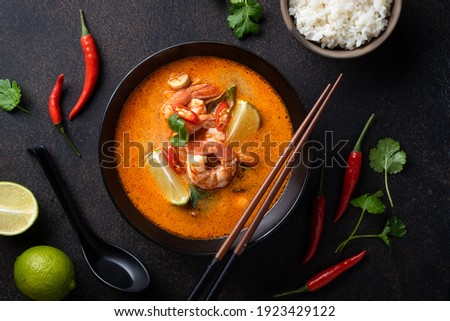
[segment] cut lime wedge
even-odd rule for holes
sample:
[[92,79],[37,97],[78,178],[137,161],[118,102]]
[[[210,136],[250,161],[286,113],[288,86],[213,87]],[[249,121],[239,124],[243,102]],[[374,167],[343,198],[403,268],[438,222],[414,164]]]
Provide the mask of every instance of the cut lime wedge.
[[257,132],[261,125],[261,119],[258,110],[252,105],[248,101],[242,100],[238,100],[231,110],[231,118],[226,128],[226,142],[229,143],[237,141],[238,142],[243,142],[250,136]]
[[175,173],[169,165],[167,161],[164,157],[160,149],[157,149],[147,156],[146,163],[147,168],[149,169],[156,182],[165,198],[172,204],[180,206],[184,205],[190,200],[190,193],[188,184],[184,181],[182,177]]
[[8,236],[20,234],[27,230],[30,226],[31,227],[37,218],[39,210],[37,201],[32,192],[22,185],[12,182],[2,181],[0,184],[0,235],[8,235]]

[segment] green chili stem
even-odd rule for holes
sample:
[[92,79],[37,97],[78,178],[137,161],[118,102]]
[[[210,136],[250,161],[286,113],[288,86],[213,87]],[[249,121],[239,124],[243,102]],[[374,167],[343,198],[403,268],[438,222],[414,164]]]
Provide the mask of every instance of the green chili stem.
[[301,293],[307,292],[309,291],[306,285],[305,285],[300,288],[295,290],[293,290],[289,291],[274,295],[273,298],[275,298],[289,295]]
[[324,165],[322,165],[321,171],[321,175],[320,180],[318,192],[317,196],[321,196],[323,195],[323,191],[324,175]]
[[362,141],[367,131],[375,116],[375,114],[372,114],[368,120],[355,145],[353,149],[353,151],[361,152],[361,147]]
[[71,147],[74,152],[75,152],[78,157],[81,157],[81,155],[78,150],[73,143],[67,134],[62,124],[63,123],[58,123],[60,124],[56,124],[55,126],[60,132],[63,136],[67,142]]
[[79,13],[80,11],[80,15],[82,30],[82,36],[87,36],[89,33],[88,28],[86,26],[84,18],[83,12],[80,8]]

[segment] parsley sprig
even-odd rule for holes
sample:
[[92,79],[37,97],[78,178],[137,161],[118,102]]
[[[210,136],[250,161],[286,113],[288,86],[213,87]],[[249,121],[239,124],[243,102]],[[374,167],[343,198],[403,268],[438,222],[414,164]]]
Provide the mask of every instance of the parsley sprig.
[[258,22],[261,18],[263,13],[263,6],[255,0],[230,0],[230,5],[229,12],[230,14],[227,19],[228,25],[233,32],[236,38],[241,39],[249,34],[258,35],[260,32],[260,26]]
[[16,108],[20,109],[26,113],[30,114],[29,111],[19,106],[21,99],[21,90],[16,81],[11,82],[9,79],[0,79],[0,107],[4,110],[9,112]]
[[361,223],[366,212],[372,214],[381,214],[385,212],[385,206],[380,198],[384,195],[381,190],[373,194],[364,194],[359,197],[352,200],[351,203],[353,206],[361,208],[362,210],[360,217],[354,229],[347,239],[342,242],[334,252],[341,252],[343,249],[350,241],[361,238],[380,238],[389,248],[391,245],[391,241],[390,236],[403,237],[406,233],[406,226],[396,215],[388,218],[382,232],[378,234],[365,234],[355,235]]
[[384,138],[379,140],[377,146],[371,149],[369,154],[370,166],[374,171],[380,173],[384,172],[384,178],[386,191],[391,207],[394,207],[388,184],[388,174],[395,174],[403,170],[403,166],[406,162],[406,153],[400,149],[400,143],[391,138]]

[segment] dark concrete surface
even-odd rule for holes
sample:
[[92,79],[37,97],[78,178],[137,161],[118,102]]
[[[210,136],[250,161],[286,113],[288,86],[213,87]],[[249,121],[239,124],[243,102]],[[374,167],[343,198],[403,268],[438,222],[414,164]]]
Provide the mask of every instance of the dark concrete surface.
[[[0,180],[14,181],[25,185],[35,193],[40,207],[40,216],[32,228],[20,236],[0,238],[0,300],[26,300],[13,283],[13,265],[17,256],[31,246],[45,244],[57,247],[69,254],[75,264],[77,287],[66,300],[185,300],[211,258],[176,254],[158,246],[134,230],[116,210],[103,184],[98,163],[98,135],[106,105],[115,88],[130,69],[145,58],[166,47],[189,41],[223,41],[249,50],[265,58],[278,68],[293,85],[305,106],[311,106],[327,83],[343,71],[344,80],[315,130],[312,138],[324,144],[327,131],[332,133],[334,142],[350,140],[341,153],[347,155],[367,118],[374,112],[377,118],[365,141],[363,169],[357,195],[383,188],[383,177],[368,168],[367,154],[380,138],[388,136],[399,140],[408,157],[404,172],[388,177],[395,204],[393,212],[401,217],[407,225],[408,233],[404,238],[394,240],[390,250],[376,238],[351,242],[341,255],[334,254],[334,249],[349,234],[360,212],[353,208],[336,224],[331,223],[339,194],[343,170],[335,165],[326,169],[325,188],[327,207],[323,238],[316,257],[303,268],[300,264],[307,243],[309,228],[309,214],[319,177],[317,169],[311,172],[309,183],[300,203],[288,220],[268,238],[245,252],[219,299],[224,300],[270,300],[273,294],[299,287],[315,273],[365,248],[368,256],[358,266],[319,292],[290,297],[295,300],[448,300],[450,277],[449,117],[450,113],[449,4],[445,1],[404,1],[400,21],[388,41],[370,55],[352,60],[332,60],[315,55],[298,44],[285,28],[277,0],[260,0],[265,9],[261,35],[238,41],[226,26],[227,1],[212,0],[164,1],[10,1],[0,0],[0,78],[15,79],[23,90],[22,106],[33,114],[0,111]],[[44,144],[49,149],[90,226],[103,238],[129,250],[142,260],[152,275],[152,284],[146,292],[132,295],[116,291],[99,282],[88,269],[66,215],[37,162],[26,152],[26,148],[37,143]],[[65,73],[66,80],[62,103],[65,117],[77,98],[83,84],[84,64],[79,43],[80,29],[78,8],[84,9],[88,27],[96,39],[101,57],[101,74],[96,92],[83,113],[71,123],[66,122],[67,129],[83,155],[81,159],[75,156],[52,125],[47,112],[48,96],[59,73]],[[367,216],[360,230],[370,232],[380,231],[387,216]]]

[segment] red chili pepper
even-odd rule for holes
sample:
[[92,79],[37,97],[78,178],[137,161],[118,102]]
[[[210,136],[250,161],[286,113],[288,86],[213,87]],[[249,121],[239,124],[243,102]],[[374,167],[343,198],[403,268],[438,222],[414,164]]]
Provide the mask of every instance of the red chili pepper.
[[307,281],[305,285],[298,289],[290,291],[275,295],[274,297],[279,297],[294,294],[306,292],[312,292],[317,290],[328,284],[339,276],[346,271],[354,266],[361,261],[365,255],[366,249],[358,254],[347,259],[331,267],[320,272],[316,275]]
[[72,120],[83,108],[91,96],[95,88],[97,81],[99,73],[99,57],[97,47],[94,39],[86,27],[82,10],[80,10],[80,15],[82,28],[81,45],[84,54],[85,64],[85,77],[84,86],[80,96],[77,102],[73,108],[69,115],[69,120]]
[[177,174],[181,174],[183,171],[183,165],[179,157],[179,155],[177,151],[173,146],[169,145],[167,148],[163,148],[162,151],[164,156],[167,160],[169,165]]
[[319,242],[321,238],[323,227],[325,211],[325,197],[323,193],[323,187],[324,167],[322,167],[321,174],[319,189],[318,193],[314,200],[312,220],[311,221],[311,232],[309,244],[308,249],[302,262],[302,264],[306,264],[315,254],[318,247]]
[[62,118],[60,104],[60,99],[63,87],[64,79],[64,75],[60,74],[52,91],[49,98],[49,105],[48,103],[49,113],[52,121],[55,126],[60,132],[64,137],[74,151],[79,157],[81,156],[77,149],[72,142],[66,133],[62,122]]
[[216,129],[219,131],[223,131],[230,119],[230,112],[228,103],[226,101],[222,101],[217,107],[215,113],[216,125]]
[[165,157],[168,162],[169,166],[173,169],[175,169],[175,165],[173,156],[169,151],[170,146],[167,148],[162,148],[162,152],[164,157]]
[[198,115],[188,108],[182,105],[172,105],[172,108],[175,113],[180,117],[189,122],[196,125],[197,124],[199,123],[199,119]]
[[356,143],[348,158],[347,163],[348,164],[346,168],[340,200],[335,216],[334,221],[335,223],[341,217],[347,208],[357,184],[359,178],[361,166],[362,159],[361,144],[366,132],[373,120],[375,115],[372,114],[367,122]]
[[328,284],[339,276],[344,272],[352,267],[362,260],[366,252],[366,249],[358,254],[347,259],[329,268],[322,271],[307,281],[305,287],[305,291],[311,292],[319,289]]

